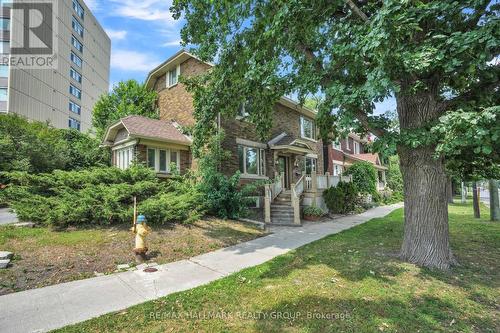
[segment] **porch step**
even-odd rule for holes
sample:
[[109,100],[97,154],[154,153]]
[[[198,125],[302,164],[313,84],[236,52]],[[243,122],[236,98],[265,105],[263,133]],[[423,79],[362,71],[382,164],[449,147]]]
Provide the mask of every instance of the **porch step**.
[[271,224],[287,225],[292,224],[294,220],[294,216],[293,209],[289,203],[287,204],[282,203],[280,204],[273,203],[271,206]]

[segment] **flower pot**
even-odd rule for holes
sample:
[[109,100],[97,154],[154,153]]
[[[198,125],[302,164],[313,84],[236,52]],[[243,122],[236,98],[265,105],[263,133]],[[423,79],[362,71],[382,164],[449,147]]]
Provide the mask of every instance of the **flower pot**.
[[304,220],[311,221],[317,221],[322,218],[320,217],[322,216],[313,215],[304,215],[303,218]]

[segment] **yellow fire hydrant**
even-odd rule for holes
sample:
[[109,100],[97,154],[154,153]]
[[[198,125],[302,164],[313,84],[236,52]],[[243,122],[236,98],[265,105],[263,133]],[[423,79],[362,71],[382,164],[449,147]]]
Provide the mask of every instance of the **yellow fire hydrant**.
[[146,219],[144,215],[138,215],[136,224],[130,229],[135,233],[135,247],[133,251],[136,255],[137,260],[143,262],[146,258],[146,253],[148,249],[146,245],[146,235],[150,233],[151,229],[146,223]]

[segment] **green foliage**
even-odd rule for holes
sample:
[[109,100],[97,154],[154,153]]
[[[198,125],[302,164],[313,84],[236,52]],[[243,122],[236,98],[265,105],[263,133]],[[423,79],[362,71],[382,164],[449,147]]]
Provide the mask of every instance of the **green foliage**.
[[95,166],[105,166],[109,164],[110,156],[108,150],[99,147],[101,141],[72,129],[55,129],[42,122],[30,122],[23,118],[14,114],[0,114],[0,167],[0,171],[49,172],[56,169],[66,170],[71,169],[80,169]]
[[60,228],[68,225],[129,223],[132,218],[132,206],[133,196],[137,196],[139,204],[139,211],[147,216],[150,223],[157,224],[172,222],[191,222],[203,213],[199,203],[200,196],[195,187],[187,179],[180,177],[164,181],[158,179],[153,171],[143,166],[135,166],[125,170],[112,167],[100,168],[78,171],[55,171],[49,174],[32,174],[25,172],[2,173],[2,177],[6,178],[9,184],[0,194],[1,200],[6,201],[14,209],[21,220],[28,220]]
[[345,175],[352,175],[352,182],[360,193],[365,194],[371,194],[376,193],[377,173],[375,168],[372,163],[367,162],[363,161],[364,162],[357,162],[350,166],[345,173]]
[[220,172],[220,165],[222,160],[229,157],[229,153],[220,146],[225,133],[221,132],[212,137],[204,150],[199,162],[200,181],[198,187],[203,196],[204,202],[208,212],[210,214],[224,218],[239,218],[247,213],[250,200],[248,196],[254,193],[256,190],[254,185],[240,187],[239,183],[240,179],[240,173],[238,172],[231,176],[227,176]]
[[327,189],[323,192],[323,196],[326,204],[330,211],[336,214],[342,214],[349,213],[355,211],[359,204],[359,192],[356,186],[353,182],[339,182],[336,187],[331,187]]
[[325,213],[322,209],[318,207],[313,205],[314,206],[308,206],[303,209],[303,214],[309,216],[320,217],[324,215],[325,215]]
[[479,179],[483,178],[500,179],[500,106],[479,109],[469,111],[461,110],[447,113],[439,119],[439,123],[432,128],[432,132],[441,138],[436,149],[437,154],[444,156],[447,160],[447,168],[451,174],[461,179]]
[[101,96],[94,106],[92,124],[96,130],[98,137],[102,137],[107,127],[111,124],[128,115],[139,115],[151,118],[158,118],[159,114],[156,106],[157,94],[154,90],[150,90],[146,88],[145,84],[141,84],[134,80],[122,81],[115,85],[110,93],[105,94]]
[[389,156],[388,170],[386,172],[386,179],[387,185],[394,193],[398,193],[402,195],[403,191],[403,180],[401,172],[399,165],[399,159],[397,155]]

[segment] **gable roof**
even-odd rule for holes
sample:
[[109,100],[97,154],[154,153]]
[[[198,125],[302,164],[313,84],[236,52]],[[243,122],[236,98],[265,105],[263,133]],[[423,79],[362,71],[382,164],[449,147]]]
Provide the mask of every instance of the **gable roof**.
[[347,158],[350,158],[355,160],[366,161],[371,163],[378,169],[386,170],[387,168],[382,165],[380,161],[380,159],[378,153],[373,154],[371,153],[365,153],[361,154],[346,154]]
[[142,138],[174,143],[185,145],[191,145],[191,139],[179,130],[174,123],[167,121],[149,118],[135,115],[131,115],[123,118],[109,127],[108,128],[104,137],[103,142],[104,145],[115,145],[114,139],[119,130],[124,128],[128,133],[128,138]]
[[[151,89],[154,85],[155,80],[163,75],[175,65],[175,66],[182,63],[191,58],[193,58],[211,67],[215,67],[215,64],[203,61],[194,55],[182,49],[181,49],[162,63],[148,73],[145,83],[146,87]],[[287,97],[283,96],[277,102],[282,105],[286,107],[290,108],[304,115],[314,119],[317,113],[316,111],[306,107],[295,101]]]

